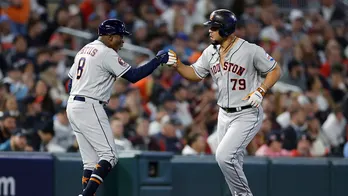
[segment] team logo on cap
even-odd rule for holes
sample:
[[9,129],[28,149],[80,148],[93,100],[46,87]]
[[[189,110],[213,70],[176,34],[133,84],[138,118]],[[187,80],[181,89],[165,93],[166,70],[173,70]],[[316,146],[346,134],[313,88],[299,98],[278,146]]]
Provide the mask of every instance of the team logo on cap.
[[121,66],[126,67],[128,66],[128,62],[127,64],[122,58],[118,57],[118,61]]

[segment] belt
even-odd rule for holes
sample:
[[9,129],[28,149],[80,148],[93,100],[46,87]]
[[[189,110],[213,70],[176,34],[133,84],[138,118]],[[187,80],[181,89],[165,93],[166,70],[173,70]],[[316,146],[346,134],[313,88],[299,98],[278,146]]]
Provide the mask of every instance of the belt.
[[252,106],[251,105],[247,105],[245,106],[233,108],[226,108],[220,107],[228,113],[232,113],[240,111],[245,109],[252,108]]
[[[74,96],[73,100],[81,101],[82,102],[86,102],[86,98],[85,97],[76,95],[77,96]],[[105,102],[97,100],[94,101],[99,101],[99,104],[107,104]]]

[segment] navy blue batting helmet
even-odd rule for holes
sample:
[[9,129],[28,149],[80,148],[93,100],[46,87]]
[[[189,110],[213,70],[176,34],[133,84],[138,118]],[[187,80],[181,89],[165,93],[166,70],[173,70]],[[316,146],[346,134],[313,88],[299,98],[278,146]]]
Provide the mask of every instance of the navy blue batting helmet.
[[219,33],[221,37],[226,37],[231,34],[234,33],[236,27],[237,19],[234,13],[226,9],[220,9],[213,11],[210,15],[210,20],[204,23],[205,26],[209,26],[211,28],[217,28],[219,29]]
[[104,21],[99,25],[98,31],[98,35],[100,36],[105,35],[123,35],[121,36],[127,35],[125,36],[131,35],[131,33],[127,31],[125,26],[124,22],[121,21],[117,19],[108,19]]

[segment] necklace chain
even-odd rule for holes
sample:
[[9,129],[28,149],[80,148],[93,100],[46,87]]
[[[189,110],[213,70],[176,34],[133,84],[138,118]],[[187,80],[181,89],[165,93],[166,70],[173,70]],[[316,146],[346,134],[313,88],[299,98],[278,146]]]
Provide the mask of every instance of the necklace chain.
[[224,53],[235,41],[236,40],[236,36],[234,36],[234,38],[230,44],[224,49],[223,50],[222,52]]

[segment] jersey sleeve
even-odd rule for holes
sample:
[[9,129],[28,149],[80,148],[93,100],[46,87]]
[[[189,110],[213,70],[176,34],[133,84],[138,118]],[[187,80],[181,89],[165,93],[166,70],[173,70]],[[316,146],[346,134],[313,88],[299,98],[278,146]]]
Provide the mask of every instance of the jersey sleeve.
[[131,66],[122,59],[117,53],[112,51],[108,51],[106,54],[106,55],[103,60],[103,67],[118,78],[119,78],[128,71],[131,67]]
[[262,47],[258,46],[256,46],[256,48],[254,56],[253,63],[256,69],[262,73],[260,74],[266,74],[274,69],[277,63]]
[[68,73],[68,77],[71,79],[75,78],[74,77],[74,72],[75,74],[74,70],[76,70],[75,66],[75,62],[71,67]]
[[191,66],[195,72],[198,77],[202,79],[206,77],[209,73],[209,59],[207,57],[208,51],[209,50],[205,49],[202,54],[195,63],[194,62]]

